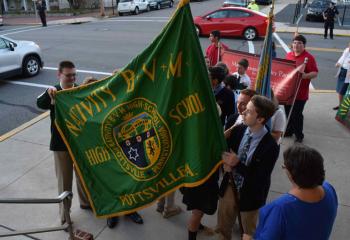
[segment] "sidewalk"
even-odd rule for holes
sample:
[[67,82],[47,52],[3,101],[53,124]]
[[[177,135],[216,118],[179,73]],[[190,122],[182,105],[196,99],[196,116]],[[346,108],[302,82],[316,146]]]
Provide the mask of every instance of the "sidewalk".
[[[44,197],[48,198],[57,196],[57,190],[53,158],[48,146],[50,137],[49,127],[50,119],[43,115],[42,119],[24,129],[20,129],[18,133],[7,138],[0,142],[1,163],[0,174],[0,198],[20,197],[27,198]],[[349,193],[350,179],[350,163],[349,159],[350,153],[350,132],[337,122],[334,118],[335,112],[331,108],[337,104],[337,95],[333,93],[312,93],[305,109],[305,143],[319,150],[325,159],[326,175],[327,179],[336,189],[339,201],[339,208],[331,239],[340,240],[348,240],[350,233],[349,227],[350,219],[350,197]],[[155,211],[155,205],[140,211],[145,221],[145,225],[136,225],[123,217],[115,229],[109,229],[106,225],[106,219],[96,219],[91,212],[79,209],[78,198],[74,196],[71,216],[74,223],[74,227],[91,232],[97,240],[121,239],[126,240],[140,239],[145,240],[156,240],[160,239],[175,240],[187,238],[186,226],[189,213],[185,211],[182,214],[169,219],[163,219],[160,214]],[[0,232],[7,232],[1,226],[4,225],[18,230],[28,228],[54,226],[59,224],[58,207],[51,205],[2,205],[0,211]],[[288,191],[290,185],[281,167],[282,157],[280,156],[273,173],[269,201]],[[69,238],[66,232],[58,232],[54,233],[38,234],[34,236],[40,239],[51,240],[61,240]],[[205,217],[203,223],[212,227],[216,225],[216,215]],[[293,143],[292,139],[285,139],[281,152]],[[177,193],[176,201],[185,210],[185,206],[181,202],[181,194]],[[216,239],[215,236],[208,237],[201,233],[197,239]],[[7,239],[30,239],[25,237],[6,238]],[[77,196],[75,185],[72,192]],[[233,239],[238,239],[237,229],[235,229],[236,237]]]
[[[113,16],[111,10],[107,10],[106,13],[106,17],[100,17],[99,12],[95,12],[87,13],[76,16],[47,16],[47,25],[69,24],[73,24],[97,21],[111,17],[117,17],[117,15]],[[4,24],[9,25],[41,25],[40,18],[33,16],[8,16],[4,15]],[[277,33],[294,33],[296,30],[296,25],[288,23],[280,22],[275,22],[276,30]],[[297,31],[301,34],[310,34],[323,35],[324,33],[324,28],[308,27],[299,27]],[[334,36],[344,36],[342,37],[350,36],[350,29],[334,29]],[[284,2],[275,4],[275,14],[283,10],[290,2],[289,0]],[[270,6],[263,6],[260,11],[266,14],[269,12]]]
[[[81,14],[74,16],[70,14],[64,14],[52,16],[48,15],[46,19],[47,19],[47,24],[49,25],[66,24],[72,23],[79,22],[83,23],[84,22],[96,21],[103,18],[99,16],[99,12],[90,12],[92,13],[87,13]],[[5,15],[3,16],[4,20],[4,24],[7,25],[13,26],[20,25],[41,25],[41,22],[39,16],[31,15],[22,15],[24,16],[17,15],[11,16],[13,15]]]

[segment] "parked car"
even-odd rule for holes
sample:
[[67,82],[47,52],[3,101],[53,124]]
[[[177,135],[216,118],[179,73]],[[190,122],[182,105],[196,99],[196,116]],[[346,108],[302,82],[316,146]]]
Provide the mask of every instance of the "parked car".
[[223,7],[247,7],[248,3],[248,0],[227,0],[223,3]]
[[327,0],[314,0],[307,8],[306,21],[317,20],[323,20],[323,12],[328,8],[331,1]]
[[136,15],[140,13],[142,11],[150,11],[150,6],[148,1],[146,0],[120,0],[118,6],[118,12],[120,16],[124,15],[126,13],[132,13]]
[[162,8],[163,7],[167,7],[172,8],[174,4],[174,1],[172,0],[149,0],[149,4],[152,9],[156,9],[158,10]]
[[195,17],[194,21],[198,35],[208,35],[214,30],[218,30],[221,32],[221,36],[231,37],[232,36],[242,36],[248,40],[252,40],[260,36],[265,36],[268,20],[267,15],[262,13],[245,8],[239,7],[228,7],[215,10],[204,15]]
[[3,24],[3,18],[1,14],[0,15],[0,26],[4,25]]
[[40,47],[34,42],[30,41],[20,41],[14,40],[4,36],[0,36],[0,78],[3,78],[18,75],[23,75],[27,77],[31,77],[37,75],[44,64],[42,60]]

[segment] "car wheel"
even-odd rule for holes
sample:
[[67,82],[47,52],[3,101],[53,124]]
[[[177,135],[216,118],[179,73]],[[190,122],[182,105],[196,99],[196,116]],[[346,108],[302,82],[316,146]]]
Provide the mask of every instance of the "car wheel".
[[146,11],[149,12],[151,10],[149,5],[147,5],[147,7]]
[[137,15],[139,14],[139,8],[137,6],[134,11],[134,14]]
[[172,2],[174,1],[170,1],[169,6],[169,8],[172,8],[174,3]]
[[244,35],[243,33],[245,39],[248,40],[254,40],[257,36],[257,32],[254,28],[250,27],[248,28],[244,31]]
[[22,67],[24,77],[25,76],[30,77],[34,76],[38,74],[40,70],[40,61],[38,57],[33,55],[29,55],[31,56],[28,56],[24,59]]
[[199,27],[195,25],[195,29],[198,37],[199,35],[200,37],[201,31],[200,33],[200,28]]
[[161,6],[159,2],[156,7],[157,10],[160,10],[161,8]]

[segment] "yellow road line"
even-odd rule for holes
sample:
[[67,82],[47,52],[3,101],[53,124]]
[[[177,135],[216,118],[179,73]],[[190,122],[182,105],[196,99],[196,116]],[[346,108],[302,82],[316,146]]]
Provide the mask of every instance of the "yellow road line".
[[318,90],[314,89],[316,90],[310,90],[310,93],[336,93],[336,91],[334,90],[324,90],[320,89]]
[[11,137],[27,128],[40,121],[48,116],[50,112],[48,111],[47,111],[42,114],[41,114],[33,119],[10,131],[0,136],[0,142],[1,142]]
[[[307,50],[310,51],[314,51],[329,52],[334,52],[341,53],[345,50],[344,49],[328,48],[311,47],[310,47],[306,47]],[[276,45],[276,47],[282,48],[282,46],[280,45]]]

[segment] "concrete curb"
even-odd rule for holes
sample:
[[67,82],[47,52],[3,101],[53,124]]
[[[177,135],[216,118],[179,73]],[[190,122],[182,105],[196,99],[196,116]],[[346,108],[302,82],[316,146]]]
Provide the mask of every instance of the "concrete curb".
[[1,142],[13,136],[29,127],[42,120],[49,116],[50,112],[51,111],[47,111],[43,113],[31,120],[12,130],[0,136],[0,142]]
[[88,22],[97,21],[100,19],[93,17],[82,17],[80,18],[72,18],[68,19],[58,20],[49,21],[48,24],[49,25],[66,24],[79,24]]

